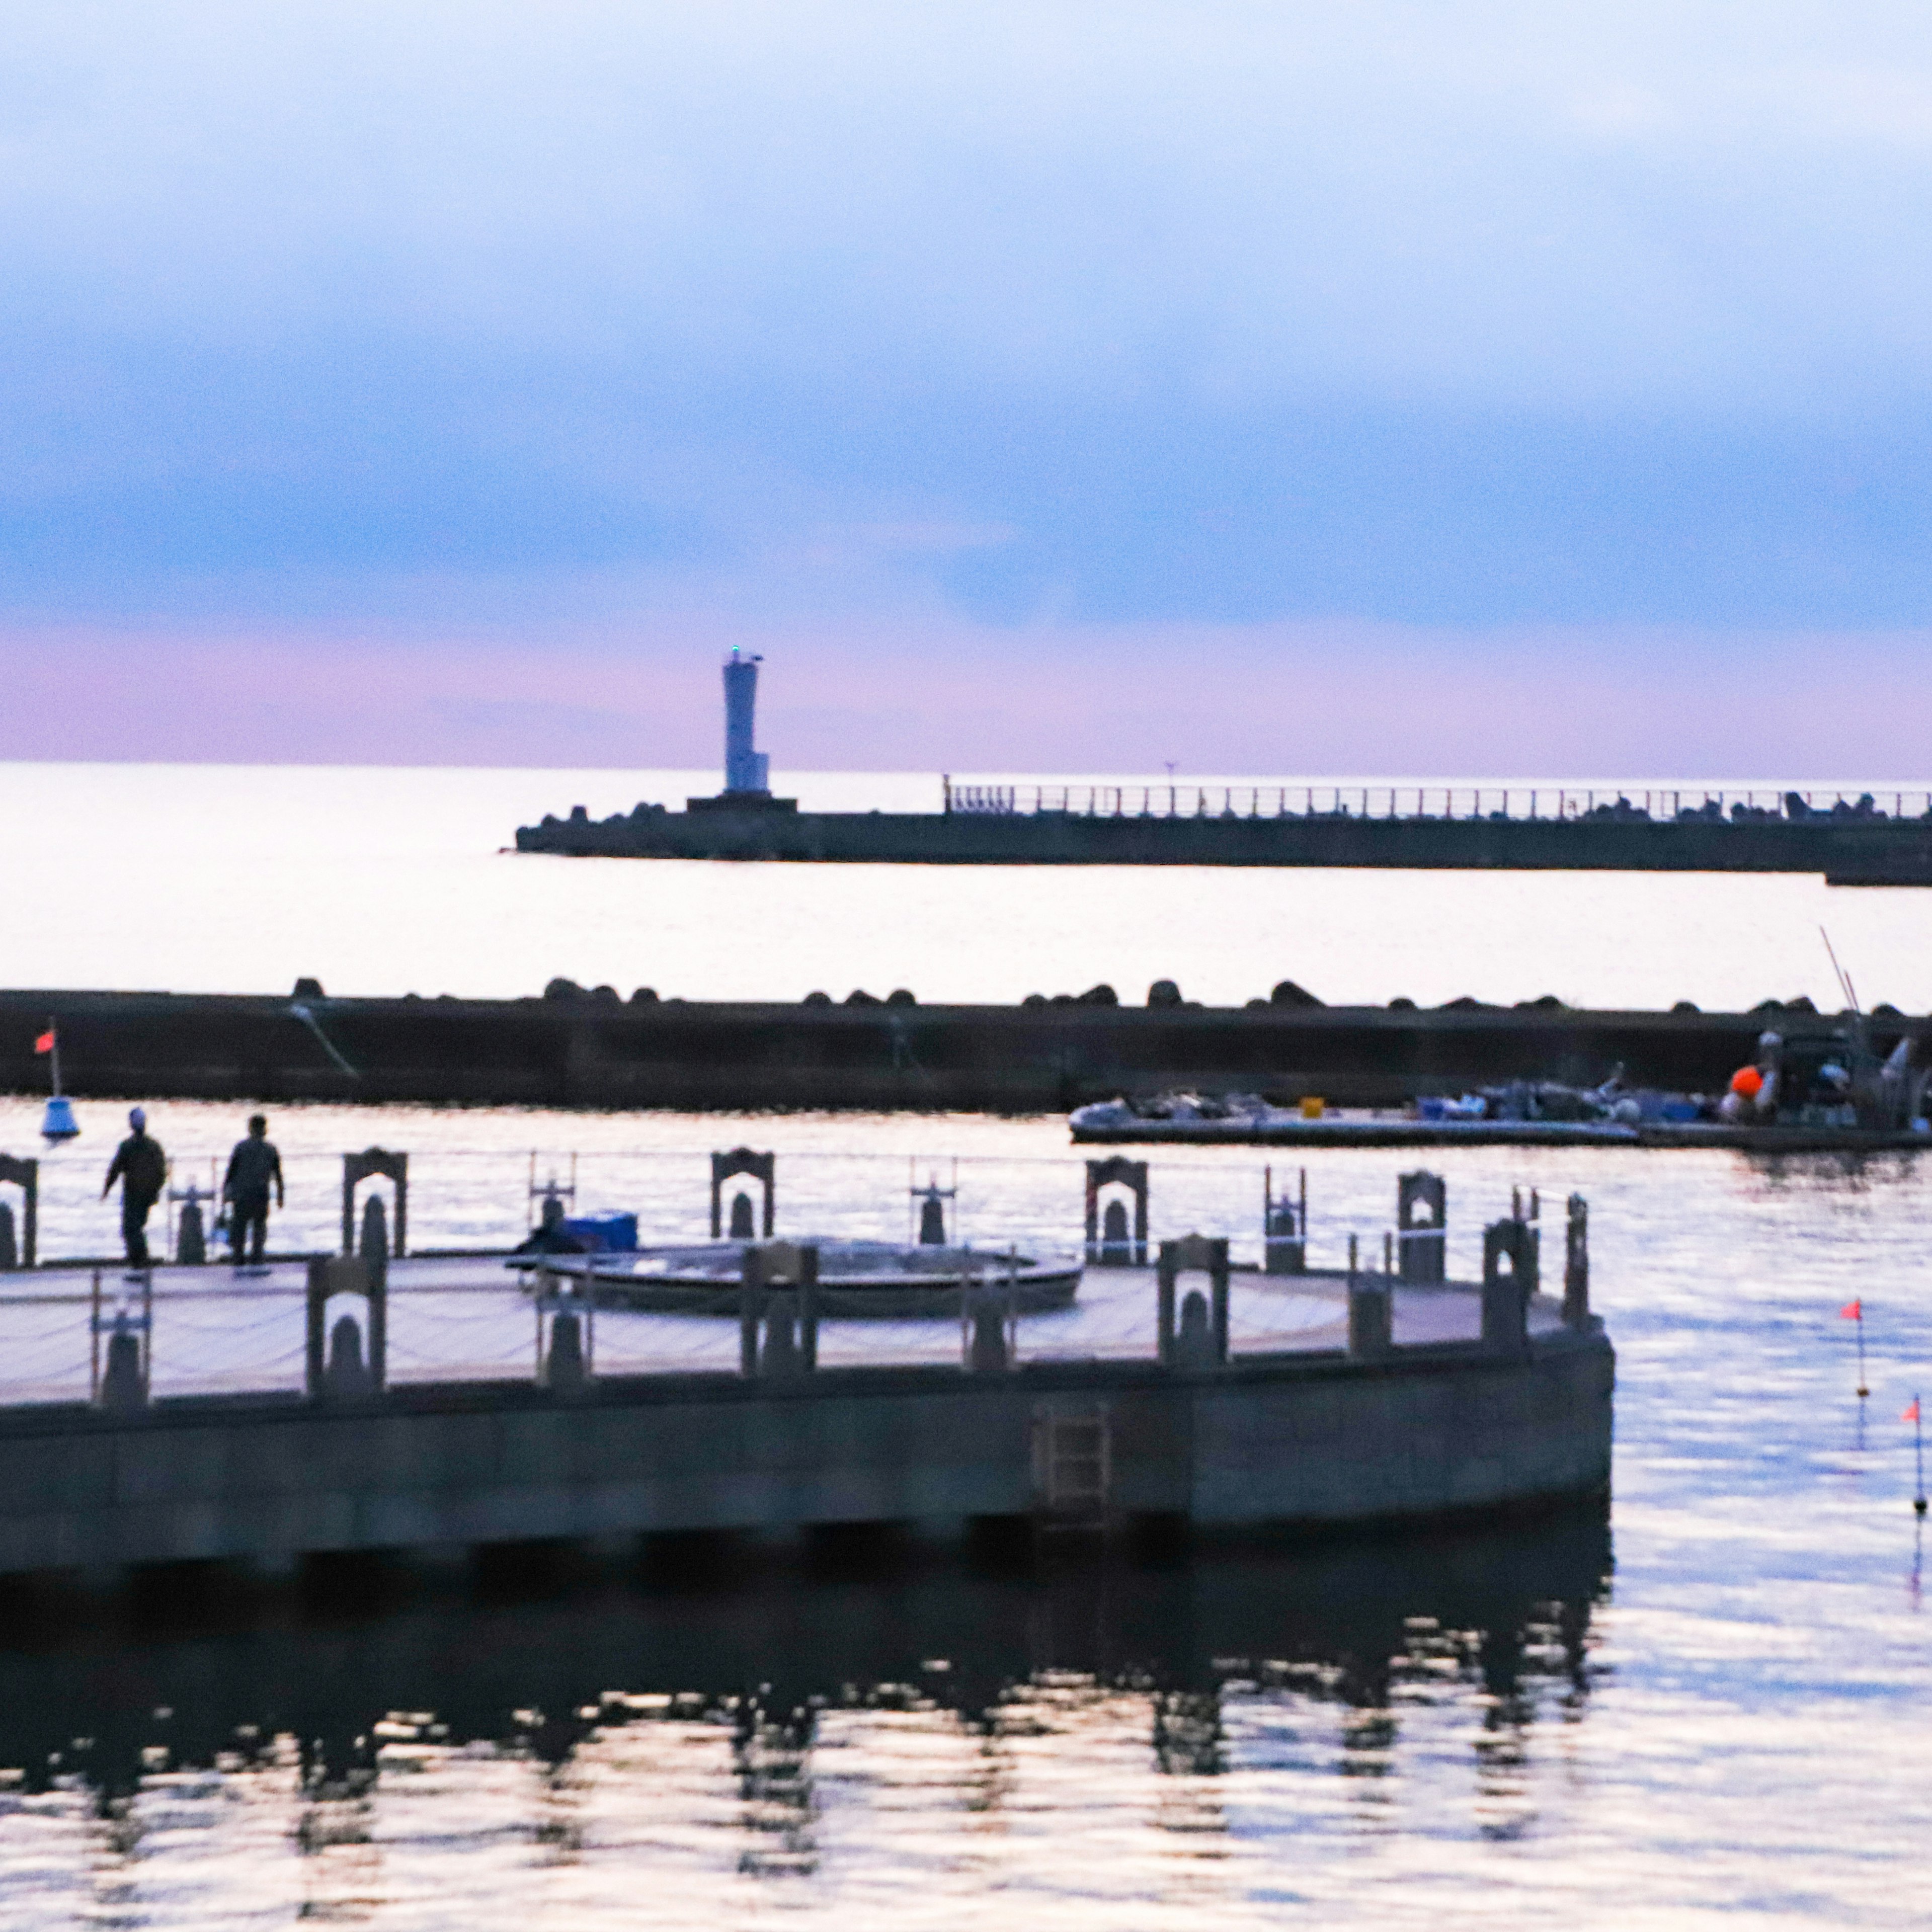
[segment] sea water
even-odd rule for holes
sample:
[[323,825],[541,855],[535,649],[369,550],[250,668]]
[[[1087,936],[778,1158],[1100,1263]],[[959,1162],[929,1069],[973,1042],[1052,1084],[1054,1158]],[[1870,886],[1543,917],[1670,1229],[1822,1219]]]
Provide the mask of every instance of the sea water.
[[[1932,1286],[1920,1159],[1491,1148],[1445,1154],[1456,1273],[1515,1189],[1590,1199],[1594,1298],[1619,1351],[1613,1502],[1524,1526],[1039,1556],[906,1538],[428,1556],[250,1582],[164,1572],[117,1596],[89,1580],[0,1591],[0,1924],[207,1928],[328,1922],[414,1928],[854,1925],[1924,1925],[1932,1679],[1907,1402],[1932,1377]],[[1815,881],[1389,874],[988,873],[516,860],[494,849],[541,808],[628,806],[648,783],[569,774],[142,772],[67,771],[72,810],[16,815],[0,976],[15,984],[282,988],[307,971],[340,992],[533,992],[551,972],[699,996],[907,984],[926,998],[997,996],[1174,976],[1199,998],[1244,998],[1288,974],[1328,998],[1559,995],[1637,1005],[1828,994],[1821,919],[1868,999],[1924,1007],[1917,894],[1832,894]],[[1061,1122],[933,1117],[574,1115],[529,1110],[272,1108],[290,1171],[290,1240],[328,1238],[340,1151],[376,1140],[410,1150],[416,1239],[514,1232],[532,1178],[576,1168],[590,1205],[634,1205],[680,1228],[706,1212],[705,1154],[743,1141],[778,1151],[781,1217],[890,1232],[926,1179],[958,1183],[975,1232],[1078,1225],[1080,1173]],[[1154,1231],[1256,1233],[1264,1159],[1256,1150],[1154,1150]],[[1317,1249],[1386,1225],[1403,1153],[1318,1150],[1306,1160]],[[82,1139],[49,1157],[49,1239],[69,1253],[111,1246],[115,1217],[94,1197],[119,1120],[83,1102]],[[184,1172],[221,1158],[243,1109],[158,1102],[155,1124]],[[38,1151],[25,1096],[0,1107],[0,1147]],[[1868,1399],[1859,1400],[1853,1300],[1864,1310]]]
[[[516,827],[582,802],[593,816],[716,790],[715,772],[1,765],[0,986],[286,993],[298,975],[318,977],[332,995],[536,994],[553,976],[695,999],[784,999],[904,986],[925,1000],[1007,1000],[1109,983],[1130,1003],[1163,976],[1208,1004],[1239,1004],[1291,977],[1330,1003],[1559,998],[1577,1006],[1734,1008],[1803,994],[1829,1011],[1844,1001],[1819,931],[1826,927],[1863,1002],[1932,1008],[1931,895],[1914,890],[1828,888],[1820,876],[1204,868],[909,867],[586,860],[514,853]],[[938,776],[830,774],[785,781],[808,808],[937,809]]]

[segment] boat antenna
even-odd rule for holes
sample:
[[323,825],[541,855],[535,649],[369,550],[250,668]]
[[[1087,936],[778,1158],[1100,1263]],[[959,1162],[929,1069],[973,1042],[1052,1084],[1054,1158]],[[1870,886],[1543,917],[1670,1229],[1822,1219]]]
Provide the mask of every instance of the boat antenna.
[[1839,963],[1826,929],[1821,922],[1819,928],[1830,960],[1850,1007],[1855,1015],[1862,1015],[1856,992],[1848,974]]

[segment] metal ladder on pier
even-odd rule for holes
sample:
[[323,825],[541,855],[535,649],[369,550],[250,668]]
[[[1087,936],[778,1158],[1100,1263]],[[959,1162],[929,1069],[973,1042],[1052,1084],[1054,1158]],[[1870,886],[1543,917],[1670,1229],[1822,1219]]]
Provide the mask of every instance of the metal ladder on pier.
[[1098,1529],[1106,1524],[1111,1492],[1111,1430],[1109,1415],[1104,1405],[1081,1410],[1043,1407],[1036,1413],[1034,1430],[1034,1459],[1037,1517],[1042,1528],[1069,1529]]

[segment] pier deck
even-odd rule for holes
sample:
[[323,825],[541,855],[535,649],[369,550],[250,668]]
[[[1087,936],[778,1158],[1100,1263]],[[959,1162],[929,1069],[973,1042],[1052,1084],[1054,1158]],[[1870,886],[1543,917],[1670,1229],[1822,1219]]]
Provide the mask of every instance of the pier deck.
[[[1153,1270],[1091,1270],[1076,1307],[1019,1320],[1017,1354],[997,1368],[966,1366],[957,1322],[825,1323],[815,1370],[742,1372],[740,1324],[728,1318],[601,1312],[587,1340],[595,1372],[579,1386],[545,1385],[532,1306],[492,1259],[392,1262],[388,1298],[389,1386],[344,1400],[304,1386],[304,1268],[286,1264],[238,1284],[225,1268],[156,1271],[147,1402],[117,1410],[89,1400],[91,1274],[47,1269],[0,1306],[0,1571],[207,1558],[280,1559],[312,1552],[673,1530],[791,1528],[828,1522],[1069,1514],[1095,1524],[1153,1514],[1217,1524],[1338,1522],[1498,1508],[1601,1490],[1608,1480],[1612,1354],[1598,1324],[1538,1296],[1500,1339],[1474,1288],[1394,1286],[1390,1342],[1352,1352],[1347,1277],[1234,1276],[1225,1360],[1158,1358]],[[106,1281],[106,1326],[124,1283]]]

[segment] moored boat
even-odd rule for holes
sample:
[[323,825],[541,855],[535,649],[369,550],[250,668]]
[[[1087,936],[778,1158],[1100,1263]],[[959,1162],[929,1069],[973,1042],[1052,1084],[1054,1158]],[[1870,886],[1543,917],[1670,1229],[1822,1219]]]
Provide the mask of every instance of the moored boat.
[[1862,1018],[1808,1033],[1762,1034],[1754,1061],[1738,1069],[1720,1096],[1626,1087],[1617,1068],[1596,1086],[1583,1089],[1554,1081],[1519,1081],[1454,1095],[1419,1094],[1400,1109],[1333,1109],[1313,1096],[1283,1101],[1251,1093],[1169,1093],[1144,1098],[1120,1097],[1078,1108],[1069,1118],[1074,1142],[1085,1144],[1150,1143],[1296,1146],[1549,1145],[1744,1148],[1766,1152],[1915,1149],[1932,1144],[1932,1122],[1927,1118],[1928,1070],[1913,1067],[1910,1037],[1882,1061],[1870,1049]]

